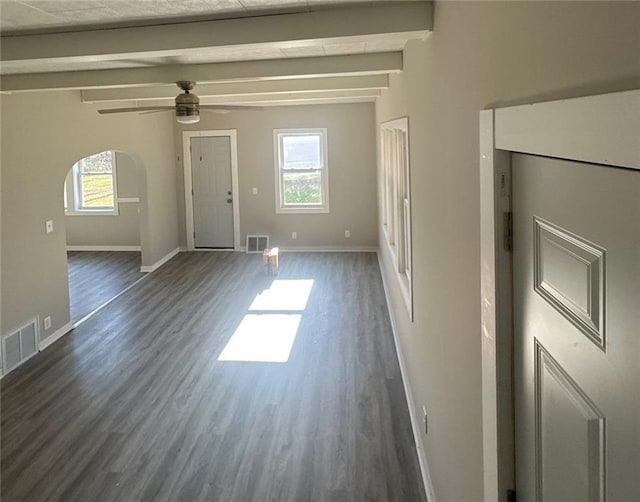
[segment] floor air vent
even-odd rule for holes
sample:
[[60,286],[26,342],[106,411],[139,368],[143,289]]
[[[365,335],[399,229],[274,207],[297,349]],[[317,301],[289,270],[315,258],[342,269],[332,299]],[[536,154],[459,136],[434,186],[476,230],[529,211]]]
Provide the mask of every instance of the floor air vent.
[[265,235],[247,235],[246,246],[246,253],[261,253],[269,247],[269,236]]
[[32,320],[28,324],[17,330],[3,337],[3,354],[4,358],[3,365],[5,374],[18,366],[23,362],[38,352],[38,338],[36,326],[36,321]]

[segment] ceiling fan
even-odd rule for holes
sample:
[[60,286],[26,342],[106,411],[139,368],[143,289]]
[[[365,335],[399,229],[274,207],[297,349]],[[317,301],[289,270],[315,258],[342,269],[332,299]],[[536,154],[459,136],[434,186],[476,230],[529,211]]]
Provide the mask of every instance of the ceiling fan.
[[151,112],[175,110],[177,122],[184,124],[193,124],[199,122],[200,116],[200,110],[210,110],[216,112],[225,112],[235,110],[262,110],[262,107],[250,106],[222,105],[200,105],[198,96],[190,92],[197,83],[193,81],[179,81],[175,83],[184,92],[175,97],[175,106],[154,106],[104,109],[98,110],[98,113],[103,114],[133,112]]

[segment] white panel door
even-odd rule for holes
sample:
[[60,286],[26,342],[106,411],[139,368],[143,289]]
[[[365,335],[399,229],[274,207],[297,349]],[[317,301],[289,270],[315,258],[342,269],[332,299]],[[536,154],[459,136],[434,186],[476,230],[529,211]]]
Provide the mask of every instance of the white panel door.
[[602,501],[619,502],[640,501],[640,172],[533,156],[513,154],[514,282],[516,471],[517,501],[572,502]]
[[194,242],[195,248],[234,248],[234,228],[232,198],[231,151],[230,136],[220,136],[218,137],[197,137],[191,138],[191,157],[193,196]]

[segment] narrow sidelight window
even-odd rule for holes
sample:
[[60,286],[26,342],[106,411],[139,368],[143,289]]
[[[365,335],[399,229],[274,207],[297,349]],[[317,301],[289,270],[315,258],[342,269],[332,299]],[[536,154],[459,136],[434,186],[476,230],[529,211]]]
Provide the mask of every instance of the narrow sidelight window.
[[412,319],[412,259],[410,179],[410,168],[408,152],[408,118],[403,118],[380,124],[380,156],[382,191],[382,221],[387,247],[393,260],[401,288],[407,307]]

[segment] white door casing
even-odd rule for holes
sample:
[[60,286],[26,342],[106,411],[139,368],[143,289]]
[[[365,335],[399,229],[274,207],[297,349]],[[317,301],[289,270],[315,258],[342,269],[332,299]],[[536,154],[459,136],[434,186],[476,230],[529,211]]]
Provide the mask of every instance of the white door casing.
[[[509,220],[504,216],[511,210],[511,151],[619,167],[640,170],[640,150],[638,136],[640,129],[640,90],[615,93],[492,110],[480,111],[481,250],[481,288],[482,316],[481,347],[482,353],[484,496],[485,501],[505,500],[507,489],[514,487],[514,434],[511,374],[512,370],[513,330],[512,276],[510,251],[505,247],[505,235]],[[547,368],[554,368],[552,358],[546,357]],[[541,348],[539,359],[546,358]]]
[[[192,139],[197,138],[228,138],[231,160],[231,182],[230,186],[231,196],[227,192],[227,188],[222,189],[221,193],[210,193],[213,207],[216,199],[221,209],[227,206],[227,198],[231,198],[233,233],[233,240],[231,245],[234,250],[240,250],[240,232],[237,149],[237,135],[236,130],[210,130],[206,131],[183,131],[183,152],[184,166],[186,233],[187,250],[197,250],[194,232],[202,221],[194,211],[194,195],[196,188],[194,184],[194,166],[199,173],[198,165],[192,165],[191,153]],[[222,211],[216,211],[212,206],[211,220],[206,226],[217,225],[223,228],[222,235],[229,233],[226,213]],[[204,240],[197,243],[199,248],[216,247],[227,247],[228,238],[221,241],[211,240],[216,238],[210,235]],[[204,147],[207,151],[211,149],[206,140],[203,142],[196,139],[194,144],[195,148]],[[211,186],[223,185],[215,182],[220,180],[212,180]],[[210,154],[215,155],[215,147]]]

